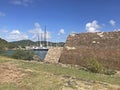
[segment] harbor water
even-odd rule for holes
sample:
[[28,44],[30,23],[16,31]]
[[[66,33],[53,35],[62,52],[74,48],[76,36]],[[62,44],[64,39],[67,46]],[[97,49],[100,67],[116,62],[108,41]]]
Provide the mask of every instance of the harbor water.
[[[35,53],[33,54],[39,55],[37,56],[41,56],[40,57],[43,61],[47,53],[47,51],[35,50],[37,51],[31,51]],[[10,56],[16,51],[14,50],[6,50],[8,51],[3,51],[5,55]]]

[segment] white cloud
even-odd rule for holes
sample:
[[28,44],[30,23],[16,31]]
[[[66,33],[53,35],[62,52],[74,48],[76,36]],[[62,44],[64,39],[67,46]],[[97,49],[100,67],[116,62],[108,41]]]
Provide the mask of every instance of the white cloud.
[[0,16],[6,16],[5,13],[1,12],[0,11]]
[[86,24],[86,28],[87,32],[99,32],[100,30],[99,31],[100,26],[96,20],[93,21]]
[[10,34],[14,35],[18,35],[21,34],[19,30],[13,30]]
[[110,20],[109,23],[113,26],[115,26],[116,22],[114,20]]
[[27,6],[31,4],[32,4],[33,0],[11,0],[11,3],[15,5],[18,5]]
[[7,38],[8,41],[17,41],[21,40],[28,39],[28,36],[26,34],[22,33],[18,30],[14,30],[10,32]]
[[[45,34],[45,30],[41,30],[43,29],[41,28],[39,23],[35,23],[34,26],[35,27],[31,30],[29,30],[29,33],[32,34],[32,40],[33,40],[37,41],[38,39],[38,35],[40,39],[40,40],[44,40]],[[50,32],[46,31],[46,38],[47,40],[51,38]]]
[[64,29],[60,29],[58,35],[60,35],[65,34],[65,33]]

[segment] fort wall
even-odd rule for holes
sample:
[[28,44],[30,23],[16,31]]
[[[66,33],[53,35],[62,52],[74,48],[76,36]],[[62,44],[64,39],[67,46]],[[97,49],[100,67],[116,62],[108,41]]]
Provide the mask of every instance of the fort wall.
[[60,58],[60,62],[64,64],[75,64],[83,66],[85,65],[85,60],[91,58],[95,58],[107,68],[110,68],[120,70],[120,31],[115,31],[117,32],[103,32],[89,33],[85,33],[73,34],[69,35],[66,42],[64,47]]
[[50,48],[48,51],[46,56],[44,60],[46,61],[44,62],[51,63],[58,63],[63,49],[63,47],[52,47],[54,48]]

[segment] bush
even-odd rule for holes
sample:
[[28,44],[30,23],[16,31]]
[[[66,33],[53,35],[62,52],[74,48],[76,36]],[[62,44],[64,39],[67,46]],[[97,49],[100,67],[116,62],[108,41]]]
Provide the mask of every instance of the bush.
[[90,71],[94,73],[102,73],[103,72],[103,68],[102,64],[97,61],[96,58],[90,58],[85,60],[86,66],[85,67]]
[[16,59],[31,60],[33,59],[33,57],[34,53],[31,51],[20,50],[16,50],[13,54],[12,57]]
[[5,53],[5,51],[4,50],[0,50],[0,55],[6,54]]
[[100,73],[108,75],[113,75],[117,72],[115,70],[104,68],[101,63],[100,64],[96,58],[87,58],[89,59],[85,59],[85,69],[86,67],[88,71],[95,73]]
[[104,74],[109,75],[113,75],[117,72],[115,70],[107,69],[104,71]]

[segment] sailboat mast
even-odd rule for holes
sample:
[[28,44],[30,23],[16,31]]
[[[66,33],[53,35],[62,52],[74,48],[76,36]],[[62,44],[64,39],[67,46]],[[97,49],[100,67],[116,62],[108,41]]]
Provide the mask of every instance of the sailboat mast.
[[39,32],[38,34],[38,45],[36,46],[40,46],[40,41]]
[[45,48],[47,46],[46,43],[46,24],[45,26],[44,37],[44,42]]
[[42,48],[42,36],[43,36],[41,31],[41,36],[40,45]]

